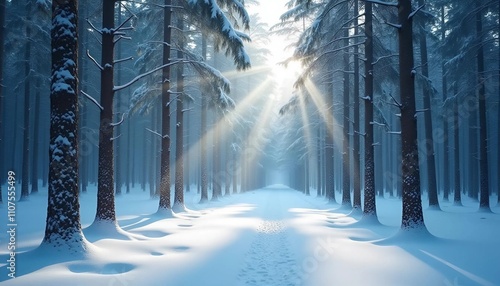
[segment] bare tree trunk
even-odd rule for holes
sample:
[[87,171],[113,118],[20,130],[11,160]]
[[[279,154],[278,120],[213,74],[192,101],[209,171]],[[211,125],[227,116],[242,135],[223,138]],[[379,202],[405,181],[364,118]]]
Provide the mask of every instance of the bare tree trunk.
[[[176,148],[175,171],[175,193],[174,206],[177,211],[185,210],[184,201],[184,150],[183,146],[184,142],[183,138],[184,134],[183,109],[184,85],[184,80],[183,76],[184,70],[183,64],[179,64],[177,67],[177,73],[176,77],[177,87],[176,114]],[[183,15],[177,15],[177,27],[179,35],[178,40],[178,44],[180,49],[184,48],[183,32],[184,26]],[[184,56],[182,50],[177,50],[177,59],[181,59]]]
[[103,1],[102,23],[104,32],[102,34],[102,46],[101,67],[103,68],[101,72],[101,103],[102,109],[100,113],[99,141],[98,180],[97,208],[95,221],[106,221],[116,223],[114,184],[114,162],[113,133],[113,125],[112,127],[114,108],[113,104],[114,92],[114,34],[106,31],[112,31],[114,28],[114,20],[115,16],[114,11],[115,1]]
[[[450,181],[449,177],[450,175],[449,166],[449,158],[450,148],[448,124],[448,120],[447,116],[443,115],[443,129],[444,133],[443,148],[443,193],[443,199],[447,201],[449,200]],[[441,67],[442,69],[442,86],[443,106],[447,99],[447,80],[445,62],[445,54],[443,51],[441,55],[442,57]],[[441,18],[441,41],[444,41],[446,37],[445,20],[445,16],[444,5],[440,8]],[[447,114],[447,111],[442,113]]]
[[[346,48],[343,52],[344,69],[343,78],[343,139],[342,162],[343,169],[342,170],[342,205],[348,207],[352,207],[351,203],[350,188],[350,143],[349,136],[350,124],[349,120],[350,114],[350,94],[349,57],[349,50]],[[344,44],[345,47],[349,46],[349,30],[345,27],[343,27],[344,31],[343,36],[345,37]],[[346,2],[343,9],[344,19],[346,22],[349,17],[349,3]]]
[[[461,167],[460,158],[459,141],[460,143],[459,134],[459,123],[460,118],[458,110],[459,103],[457,97],[459,96],[455,92],[455,99],[453,105],[454,110],[453,115],[454,120],[453,121],[454,143],[454,150],[453,155],[454,153],[454,205],[462,205],[461,200]],[[459,91],[456,87],[454,91]]]
[[[120,143],[121,139],[121,133],[122,129],[121,124],[117,126],[116,125],[114,145],[116,157],[115,155],[116,165],[115,172],[116,176],[115,181],[115,195],[121,195],[122,193],[121,189],[123,181],[122,176],[123,178],[122,170],[124,169],[122,166],[122,155],[120,152],[122,148]],[[120,121],[122,114],[120,113],[122,106],[122,96],[118,93],[117,99],[116,122]],[[122,18],[122,11],[120,3],[117,10],[117,22],[121,24]],[[120,59],[122,58],[122,54],[121,43],[117,43],[117,58]],[[116,77],[118,82],[121,82],[122,71],[118,68],[116,71]]]
[[[426,83],[422,87],[424,108],[425,142],[424,154],[425,158],[428,183],[427,189],[429,198],[429,207],[439,209],[438,193],[437,190],[435,161],[434,142],[432,135],[433,131],[432,126],[432,119],[431,98],[430,91]],[[422,74],[426,82],[429,77],[429,68],[427,46],[427,37],[426,24],[423,19],[420,22],[422,31],[421,31],[419,36],[420,52],[420,62],[422,69]],[[418,5],[420,6],[424,4],[424,0],[419,0]]]
[[418,155],[417,136],[416,107],[415,98],[413,42],[412,15],[411,17],[412,9],[411,0],[399,0],[398,13],[399,24],[402,26],[399,29],[399,52],[401,107],[401,123],[402,153],[403,211],[401,228],[405,230],[425,228],[422,207],[420,185],[419,154]]
[[21,200],[26,200],[29,196],[29,172],[30,170],[29,166],[30,150],[29,146],[30,138],[30,99],[31,89],[30,91],[31,83],[31,40],[31,6],[27,5],[27,12],[26,29],[26,42],[24,59],[25,63],[24,68],[25,68],[24,91],[24,110],[23,145],[22,174],[21,181],[22,179],[21,190]]
[[[202,104],[201,109],[201,124],[200,131],[201,143],[200,150],[201,154],[200,159],[200,173],[201,179],[200,186],[201,197],[200,202],[202,203],[208,201],[208,181],[207,158],[207,133],[206,135],[207,127],[207,113],[208,105],[207,101],[206,94],[202,94],[201,97]],[[202,57],[206,60],[207,52],[207,43],[206,36],[202,33]]]
[[[5,113],[4,108],[4,95],[3,91],[4,87],[3,74],[4,59],[5,23],[5,18],[6,0],[0,0],[0,61],[0,157],[5,158],[4,149],[5,151],[4,140],[5,133],[4,130],[3,117]],[[0,165],[0,181],[4,182],[3,178],[4,178],[5,171],[3,168],[4,163]],[[2,188],[0,183],[0,204],[2,201]]]
[[371,123],[373,120],[373,68],[373,23],[372,2],[365,2],[365,32],[366,36],[365,45],[365,99],[364,103],[365,111],[364,122],[365,134],[364,138],[365,150],[364,197],[364,205],[363,216],[368,217],[377,218],[377,214],[375,196],[376,196],[375,187],[374,157],[373,134],[373,126]]
[[36,91],[35,89],[34,117],[33,124],[34,122],[33,131],[34,129],[33,136],[33,149],[32,156],[31,187],[31,193],[38,193],[38,176],[39,154],[39,146],[38,142],[40,142],[39,134],[40,126],[40,96],[41,98],[40,90],[41,82],[39,77],[37,77],[35,82]]
[[483,34],[482,17],[481,1],[477,0],[476,2],[479,9],[478,10],[476,16],[476,29],[478,40],[478,53],[477,57],[478,79],[479,89],[478,93],[479,99],[479,117],[480,139],[480,208],[486,210],[491,211],[490,207],[489,190],[488,142],[487,129],[486,91],[485,86],[485,79],[484,75],[485,71],[484,62]]
[[[171,70],[170,66],[167,66],[162,69],[162,105],[161,109],[162,117],[162,127],[160,175],[160,191],[159,210],[167,210],[171,209],[171,193],[170,189],[171,185],[170,170],[170,146],[171,142],[170,135],[170,99],[171,101],[170,86]],[[172,30],[170,26],[172,22],[172,0],[165,0],[164,3],[164,32],[163,39],[164,43],[163,48],[163,65],[170,63],[170,57],[171,51],[170,44],[172,43],[171,38]]]
[[[353,119],[354,123],[353,130],[353,189],[353,208],[361,210],[361,193],[360,170],[360,140],[359,136],[360,128],[360,104],[359,100],[360,94],[359,85],[360,81],[359,64],[359,50],[357,45],[355,45],[354,50],[354,88],[353,92],[354,106]],[[354,35],[358,35],[359,31],[358,24],[359,7],[358,0],[354,0],[354,28]]]
[[334,131],[333,114],[333,67],[331,62],[328,65],[327,71],[332,82],[328,84],[328,89],[326,93],[327,100],[326,101],[327,106],[326,107],[328,114],[327,118],[325,136],[326,136],[325,145],[325,181],[326,185],[325,192],[326,197],[329,203],[336,203],[335,195],[334,172],[334,154],[333,150],[334,144],[333,135]]

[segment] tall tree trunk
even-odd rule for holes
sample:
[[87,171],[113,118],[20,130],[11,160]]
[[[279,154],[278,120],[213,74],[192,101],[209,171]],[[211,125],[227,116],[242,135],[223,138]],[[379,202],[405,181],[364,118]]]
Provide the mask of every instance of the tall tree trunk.
[[333,112],[333,64],[329,62],[327,70],[331,81],[328,85],[328,89],[326,93],[327,100],[326,101],[327,118],[325,136],[326,136],[325,141],[325,181],[326,185],[325,192],[326,197],[329,203],[336,203],[335,195],[334,172],[334,154],[333,150],[334,146],[333,133],[334,133]]
[[212,200],[218,200],[221,195],[221,186],[222,182],[220,178],[219,173],[221,172],[220,163],[221,158],[220,157],[220,130],[221,128],[219,122],[220,116],[219,111],[217,105],[214,109],[214,127],[215,132],[213,132],[213,166],[212,191]]
[[[317,196],[320,197],[322,193],[322,185],[323,187],[322,178],[322,172],[321,147],[322,149],[321,142],[321,126],[318,126],[317,137]],[[319,117],[318,122],[320,122],[320,118]],[[318,110],[318,114],[320,114],[319,112]]]
[[38,76],[35,81],[35,85],[36,89],[35,92],[34,117],[33,124],[34,122],[33,129],[34,129],[33,136],[33,146],[32,159],[31,182],[31,193],[38,193],[38,179],[39,151],[39,146],[38,142],[40,142],[39,133],[41,127],[40,124],[40,91],[41,82]]
[[[115,127],[115,138],[114,143],[116,163],[115,174],[116,174],[115,183],[115,195],[121,195],[121,189],[123,180],[122,177],[123,177],[122,170],[124,169],[122,166],[122,154],[120,154],[121,148],[120,142],[122,129],[121,124]],[[117,92],[117,105],[116,116],[115,121],[118,122],[121,120],[122,113],[121,115],[120,113],[122,106],[122,96]],[[120,2],[118,2],[117,17],[117,22],[120,23],[122,22],[122,11]],[[117,49],[116,58],[121,59],[122,57],[122,52],[121,43],[116,43]],[[120,68],[116,69],[116,74],[117,82],[121,82],[122,72]]]
[[[208,111],[207,95],[202,93],[201,98],[201,124],[200,131],[201,143],[200,150],[201,154],[200,159],[200,171],[201,181],[200,187],[201,197],[200,202],[202,203],[208,201],[208,183],[207,148],[207,118],[207,109]],[[207,44],[206,35],[202,34],[202,57],[206,60],[207,52]]]
[[402,223],[401,228],[405,230],[425,228],[422,209],[420,185],[419,156],[417,142],[417,129],[415,99],[414,68],[413,43],[412,14],[412,9],[411,0],[398,0],[398,19],[401,26],[398,31],[399,33],[399,52],[401,107],[401,118],[402,158],[403,206]]
[[377,214],[375,196],[376,196],[375,187],[374,156],[373,133],[373,126],[371,123],[373,120],[373,68],[374,57],[373,56],[373,23],[372,2],[365,2],[365,32],[366,36],[365,45],[365,98],[364,104],[365,110],[364,121],[365,137],[364,135],[365,154],[364,193],[364,205],[363,216],[369,218],[367,217],[377,218]]
[[[78,55],[77,41],[78,37],[77,22],[77,0],[52,1],[52,21],[53,25],[51,31],[52,53],[51,101],[50,134],[48,202],[45,234],[42,244],[50,244],[62,248],[69,252],[84,252],[86,249],[80,221],[80,213],[78,181],[78,77],[77,69]],[[62,76],[68,74],[72,76]]]
[[[497,99],[499,102],[497,106],[497,117],[498,121],[497,122],[500,122],[500,36],[498,39],[498,81],[497,85],[498,91],[498,97]],[[498,147],[497,148],[497,163],[498,161],[497,170],[497,206],[500,206],[500,151]],[[499,147],[500,145],[500,124],[498,123],[497,124],[497,143]],[[498,28],[500,32],[500,4],[499,2],[498,12],[499,22],[498,20],[499,26]],[[0,102],[1,100],[1,90],[0,92]],[[1,71],[0,73],[0,82],[1,80]],[[0,131],[1,129],[1,122],[0,124]],[[1,59],[0,61],[0,66],[1,64]],[[1,191],[0,194],[1,196]]]
[[[183,156],[184,150],[183,146],[184,142],[183,138],[184,134],[183,109],[184,85],[184,75],[183,77],[184,69],[183,64],[178,64],[176,77],[177,87],[176,114],[176,149],[175,172],[175,195],[174,204],[175,210],[180,211],[185,210],[184,203],[184,160]],[[184,26],[183,16],[178,14],[177,18],[178,40],[179,49],[177,52],[177,59],[183,58],[183,52],[180,50],[184,48],[183,32]]]
[[[448,124],[448,120],[447,116],[443,115],[443,130],[444,134],[443,147],[443,200],[449,200],[450,180],[449,178],[450,174],[449,168],[450,146]],[[441,63],[442,73],[442,94],[443,106],[447,99],[447,80],[445,62],[445,55],[443,47],[441,54],[442,59]],[[440,10],[441,16],[441,41],[445,42],[444,41],[446,37],[445,20],[445,10],[443,5]],[[447,114],[447,111],[442,113]]]
[[[185,188],[186,192],[190,192],[190,187],[191,183],[190,176],[190,132],[189,128],[187,128],[185,137],[186,143],[186,152],[184,152],[184,159],[185,165],[184,172]],[[191,117],[188,112],[186,115],[186,126],[191,126],[190,117],[191,119]],[[186,110],[190,110],[190,103],[188,100],[186,103]]]
[[[4,140],[5,133],[4,130],[3,117],[5,113],[4,108],[4,91],[3,93],[4,88],[3,73],[4,59],[5,23],[5,18],[6,0],[0,0],[0,61],[0,157],[5,158],[4,149],[5,151]],[[5,171],[3,168],[4,163],[0,165],[0,180],[3,182]],[[2,201],[2,188],[0,183],[0,204]]]
[[487,127],[487,121],[485,78],[485,76],[483,38],[482,15],[482,8],[480,8],[482,1],[476,0],[478,10],[476,14],[476,29],[478,40],[477,69],[478,67],[478,82],[479,88],[478,92],[479,100],[479,117],[480,139],[480,208],[490,211],[489,188],[488,142]]
[[22,170],[22,174],[21,181],[22,179],[21,192],[21,200],[26,200],[29,196],[29,166],[30,150],[29,146],[30,138],[30,111],[31,77],[31,40],[31,5],[26,5],[27,19],[25,24],[26,26],[26,42],[24,59],[25,63],[24,66],[25,70],[24,91],[24,116],[23,139],[23,145]]
[[[425,143],[424,154],[425,158],[428,183],[427,188],[429,199],[429,207],[439,209],[439,205],[437,188],[436,177],[435,156],[432,124],[431,95],[426,83],[422,87],[424,110]],[[426,82],[429,77],[429,68],[427,46],[427,33],[425,20],[422,19],[420,22],[422,30],[419,35],[420,53],[420,62],[422,69],[422,74]],[[424,0],[418,0],[418,6],[424,5]]]
[[[361,204],[361,193],[360,170],[360,140],[359,136],[360,128],[360,104],[359,99],[360,95],[359,84],[360,80],[359,61],[359,50],[357,45],[355,45],[354,50],[354,88],[353,92],[354,106],[353,118],[354,122],[353,131],[353,197],[353,208],[360,210],[362,209]],[[358,24],[359,7],[358,0],[354,0],[354,31],[354,35],[358,35],[359,31]]]
[[116,223],[114,184],[114,160],[113,135],[113,125],[112,127],[114,108],[113,104],[114,92],[114,34],[106,31],[114,30],[114,21],[115,15],[114,11],[115,1],[102,1],[102,23],[103,27],[102,38],[102,46],[101,67],[103,68],[101,72],[101,84],[100,88],[102,109],[100,113],[99,143],[97,208],[95,222],[106,221]]
[[[349,120],[350,114],[350,85],[349,66],[350,62],[349,51],[347,48],[343,51],[344,70],[343,77],[343,139],[342,162],[343,169],[342,170],[342,205],[346,207],[351,207],[350,184],[350,143],[349,136],[350,124]],[[344,31],[343,36],[345,37],[344,44],[345,48],[349,46],[349,31],[347,27],[343,27]],[[344,19],[347,23],[349,16],[349,2],[346,2],[343,9]]]
[[[454,112],[453,113],[454,120],[453,121],[454,143],[454,153],[453,151],[454,157],[454,205],[462,205],[461,200],[461,172],[460,155],[459,144],[460,140],[459,135],[460,118],[458,110],[459,103],[458,100],[458,95],[459,94],[455,93],[455,99],[453,105]],[[456,92],[459,90],[455,88]]]
[[[170,79],[171,70],[170,66],[167,66],[162,69],[162,104],[161,108],[162,118],[162,127],[160,175],[160,191],[159,210],[171,210],[171,193],[170,189],[171,185],[170,170],[170,146],[171,142],[170,135]],[[170,26],[172,22],[172,0],[164,0],[164,27],[163,43],[163,64],[169,64],[170,62],[172,30]]]

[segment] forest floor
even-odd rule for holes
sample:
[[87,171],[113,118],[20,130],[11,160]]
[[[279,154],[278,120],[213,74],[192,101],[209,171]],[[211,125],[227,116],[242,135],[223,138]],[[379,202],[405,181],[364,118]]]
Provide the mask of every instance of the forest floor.
[[415,238],[400,234],[401,201],[395,198],[377,198],[380,223],[360,221],[361,215],[312,195],[308,197],[281,184],[254,191],[224,197],[217,201],[198,204],[199,196],[193,191],[186,194],[186,205],[189,210],[169,219],[156,213],[158,199],[150,199],[148,193],[136,190],[117,197],[116,201],[119,229],[89,229],[95,214],[95,189],[81,195],[81,210],[85,236],[90,243],[89,252],[84,258],[65,257],[55,252],[41,255],[36,249],[43,237],[47,199],[46,190],[34,195],[27,201],[17,203],[16,264],[16,279],[9,279],[6,264],[8,258],[7,207],[5,203],[0,208],[0,215],[5,223],[0,226],[0,279],[3,285],[112,285],[227,286],[250,285],[254,286],[315,285],[500,285],[500,248],[497,243],[500,236],[500,207],[494,207],[494,213],[477,212],[477,203],[466,199],[463,207],[443,202],[442,210],[425,210],[426,224],[431,234],[418,234]]

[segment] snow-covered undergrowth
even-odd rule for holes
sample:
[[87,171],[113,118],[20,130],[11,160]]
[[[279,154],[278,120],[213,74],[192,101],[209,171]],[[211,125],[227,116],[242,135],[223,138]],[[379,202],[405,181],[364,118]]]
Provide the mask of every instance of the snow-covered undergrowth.
[[[47,202],[46,189],[30,197],[29,201],[17,203],[16,255],[15,280],[9,277],[7,268],[8,250],[7,205],[0,206],[0,214],[4,222],[0,227],[0,280],[3,285],[166,285],[174,286],[273,285],[500,285],[500,248],[497,243],[500,236],[500,214],[476,212],[478,203],[466,200],[462,208],[451,203],[442,203],[443,211],[425,210],[425,218],[430,234],[420,234],[415,237],[399,233],[401,201],[393,198],[377,199],[380,225],[373,221],[359,221],[360,215],[327,203],[323,198],[309,197],[283,186],[273,186],[264,189],[224,197],[217,202],[198,204],[199,197],[194,191],[186,194],[187,211],[174,216],[157,213],[158,200],[149,198],[149,193],[135,190],[116,199],[119,228],[106,225],[92,225],[95,213],[96,196],[94,188],[81,196],[82,220],[85,236],[89,243],[87,253],[79,256],[63,255],[50,248],[37,248],[43,237]],[[500,208],[495,207],[494,212],[500,213]]]

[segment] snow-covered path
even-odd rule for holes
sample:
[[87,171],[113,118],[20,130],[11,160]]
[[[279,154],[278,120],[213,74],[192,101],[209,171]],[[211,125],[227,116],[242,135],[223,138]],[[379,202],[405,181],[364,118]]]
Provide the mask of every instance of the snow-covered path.
[[[476,212],[476,202],[466,202],[465,207],[456,207],[448,203],[441,204],[444,211],[425,211],[426,223],[431,233],[441,238],[430,236],[407,240],[393,236],[398,230],[401,214],[401,201],[393,198],[378,199],[379,218],[382,224],[358,223],[359,217],[326,202],[323,198],[308,196],[284,186],[273,186],[259,190],[224,197],[219,201],[198,205],[199,196],[192,192],[186,194],[186,205],[193,210],[168,219],[153,213],[159,201],[150,199],[147,193],[137,192],[117,197],[117,212],[122,233],[99,233],[89,229],[83,231],[92,244],[88,256],[82,259],[62,256],[53,252],[42,254],[31,251],[39,244],[43,235],[46,193],[42,192],[19,204],[17,243],[18,249],[16,279],[8,279],[4,260],[8,258],[6,232],[2,229],[0,233],[0,282],[4,285],[105,285],[128,286],[137,285],[152,286],[299,286],[350,285],[500,285],[498,270],[500,263],[500,249],[496,246],[500,234],[500,214]],[[82,224],[86,227],[92,223],[95,212],[95,194],[90,192],[82,196]],[[7,211],[0,206],[2,215]]]

